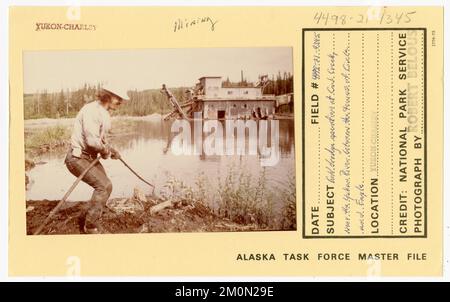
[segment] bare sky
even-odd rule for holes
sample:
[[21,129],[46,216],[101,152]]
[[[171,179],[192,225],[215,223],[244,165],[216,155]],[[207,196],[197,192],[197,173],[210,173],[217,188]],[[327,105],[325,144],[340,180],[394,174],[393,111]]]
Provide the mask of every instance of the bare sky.
[[45,89],[49,92],[81,87],[85,83],[91,84],[106,83],[113,85],[119,85],[124,89],[139,89],[137,90],[160,88],[163,83],[169,87],[193,86],[200,76],[218,76],[229,77],[231,81],[240,81],[240,71],[244,70],[244,77],[249,81],[258,81],[258,75],[265,74],[271,75],[280,72],[292,72],[292,48],[188,48],[186,49],[165,49],[86,51],[33,51],[24,53],[24,93],[31,93]]

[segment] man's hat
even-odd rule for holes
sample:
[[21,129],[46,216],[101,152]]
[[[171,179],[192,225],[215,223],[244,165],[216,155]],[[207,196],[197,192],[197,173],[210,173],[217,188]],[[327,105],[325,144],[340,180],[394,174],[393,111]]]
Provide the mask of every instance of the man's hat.
[[106,91],[106,92],[116,96],[120,98],[124,101],[128,101],[129,100],[128,91],[122,87],[118,86],[114,86],[106,84],[104,86],[103,84],[102,90]]

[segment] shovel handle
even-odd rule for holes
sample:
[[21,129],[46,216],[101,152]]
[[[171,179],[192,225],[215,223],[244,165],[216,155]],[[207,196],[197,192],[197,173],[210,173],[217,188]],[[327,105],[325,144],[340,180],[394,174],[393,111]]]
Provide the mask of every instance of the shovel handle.
[[119,159],[132,173],[142,181],[151,187],[152,187],[154,193],[155,187],[155,186],[149,182],[147,181],[143,178],[134,170],[120,157]]

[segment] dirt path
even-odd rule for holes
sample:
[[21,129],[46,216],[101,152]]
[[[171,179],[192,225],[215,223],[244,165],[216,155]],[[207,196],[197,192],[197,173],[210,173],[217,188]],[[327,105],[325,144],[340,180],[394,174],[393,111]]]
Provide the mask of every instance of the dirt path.
[[[155,214],[150,214],[151,205],[145,205],[144,210],[133,214],[129,213],[117,213],[110,209],[106,208],[100,220],[100,224],[106,233],[150,233],[173,232],[203,232],[238,231],[249,231],[258,229],[256,225],[242,225],[234,223],[227,219],[221,218],[216,215],[207,207],[200,203],[184,205],[178,204],[174,206],[163,210]],[[68,202],[44,229],[41,234],[53,235],[54,234],[81,234],[83,222],[80,217],[87,204],[84,202]],[[31,235],[34,231],[44,220],[52,209],[56,206],[57,202],[53,201],[41,200],[43,201],[27,201],[27,234]]]

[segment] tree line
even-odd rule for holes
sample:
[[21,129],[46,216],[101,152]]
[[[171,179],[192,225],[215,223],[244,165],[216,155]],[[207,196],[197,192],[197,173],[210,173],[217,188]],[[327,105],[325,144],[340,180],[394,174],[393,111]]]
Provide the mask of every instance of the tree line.
[[[44,90],[31,94],[24,94],[24,119],[49,118],[55,118],[74,117],[85,104],[97,99],[97,93],[101,86],[99,85],[89,85],[87,84],[80,88],[72,90],[62,90],[58,92],[48,92]],[[141,116],[148,115],[154,113],[168,113],[172,108],[166,96],[160,93],[160,89],[150,89],[141,91],[129,91],[130,101],[124,103],[114,114],[118,115]],[[178,100],[182,100],[185,88],[175,88],[171,90]]]
[[276,76],[272,75],[269,82],[265,87],[263,93],[268,94],[281,95],[291,93],[293,92],[294,83],[292,74],[286,72],[282,74],[279,72]]
[[[97,98],[97,93],[101,86],[100,84],[94,85],[85,84],[77,89],[71,89],[61,90],[57,92],[49,92],[45,90],[30,94],[24,94],[24,115],[25,119],[74,117],[83,106]],[[139,116],[143,116],[155,113],[163,114],[171,111],[172,107],[166,96],[161,93],[159,89],[148,89],[140,91],[137,90],[129,91],[130,101],[125,103],[119,109],[115,114],[120,115]],[[264,89],[264,94],[272,94],[279,95],[293,92],[293,76],[289,73],[273,75]],[[170,88],[176,98],[181,102],[185,101],[185,95],[186,87]],[[244,79],[237,85],[247,87],[253,84]],[[224,87],[231,83],[228,79],[223,82]]]

